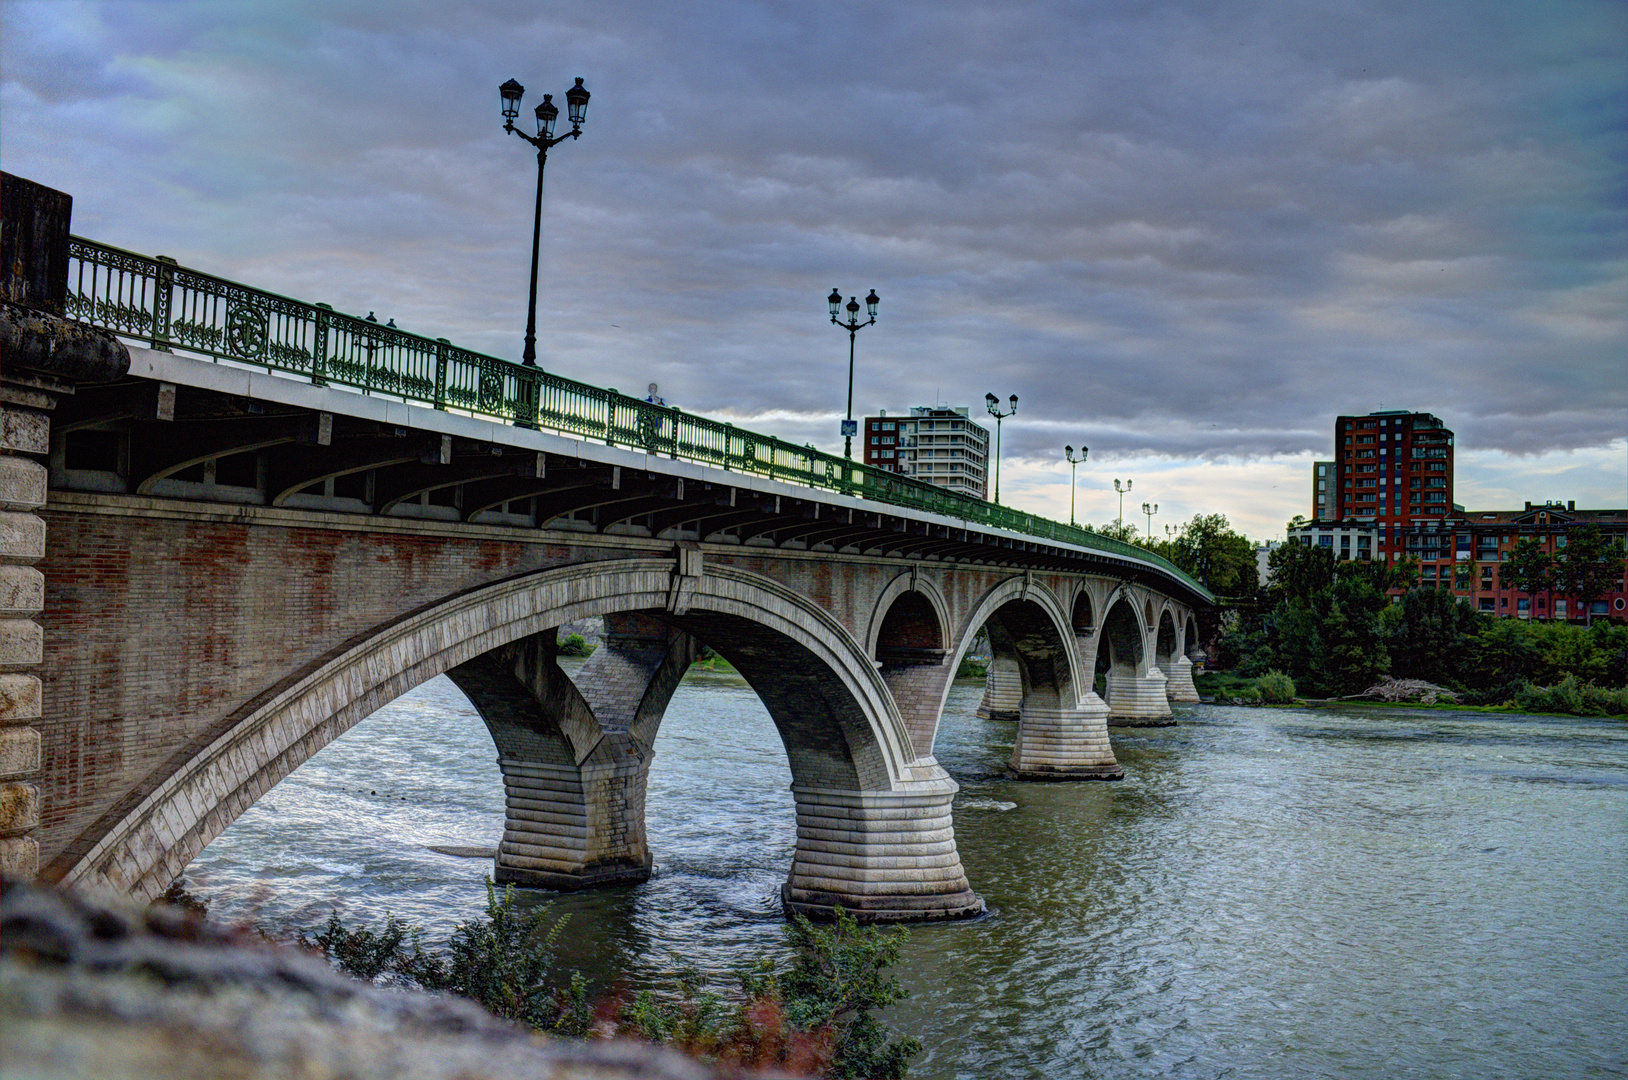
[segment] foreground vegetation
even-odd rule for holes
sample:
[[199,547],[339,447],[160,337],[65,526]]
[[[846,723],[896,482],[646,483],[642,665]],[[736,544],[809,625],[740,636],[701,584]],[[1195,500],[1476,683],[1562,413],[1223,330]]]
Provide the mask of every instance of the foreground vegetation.
[[426,949],[421,930],[387,915],[383,928],[348,927],[335,912],[322,932],[300,940],[352,976],[369,981],[385,979],[424,990],[449,992],[472,999],[496,1015],[551,1034],[575,1038],[630,1037],[671,1047],[705,1060],[837,1078],[902,1078],[922,1045],[914,1038],[892,1038],[874,1013],[907,996],[887,970],[897,964],[906,931],[859,927],[852,916],[838,908],[834,926],[818,927],[796,915],[786,929],[789,965],[767,957],[737,975],[738,989],[728,997],[707,988],[696,968],[679,964],[666,990],[596,996],[580,972],[559,972],[554,949],[567,919],[554,917],[549,906],[527,908],[516,904],[512,889],[497,890],[489,880],[486,916],[459,924],[443,947]]

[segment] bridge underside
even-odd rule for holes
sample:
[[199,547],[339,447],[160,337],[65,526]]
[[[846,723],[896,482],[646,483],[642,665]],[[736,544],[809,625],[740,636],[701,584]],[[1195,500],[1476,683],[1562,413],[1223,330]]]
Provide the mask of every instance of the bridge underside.
[[[957,786],[931,756],[954,668],[981,626],[998,645],[986,711],[1019,722],[1011,770],[1022,778],[1063,779],[1119,777],[1105,725],[1128,709],[1170,714],[1163,690],[1185,658],[1156,642],[1155,607],[1187,626],[1189,600],[1168,597],[1159,574],[1094,552],[622,450],[444,416],[303,387],[237,393],[239,373],[202,364],[194,386],[138,377],[60,397],[36,463],[39,496],[23,516],[39,523],[43,661],[34,677],[39,763],[24,772],[36,815],[18,832],[38,848],[42,876],[152,897],[267,788],[373,710],[442,671],[469,695],[493,736],[508,803],[497,878],[558,889],[642,880],[651,865],[642,812],[655,734],[668,700],[701,643],[714,648],[744,673],[774,718],[792,769],[799,839],[783,897],[789,909],[822,915],[839,903],[869,919],[952,918],[981,911],[956,852],[951,806]],[[554,662],[554,628],[586,615],[607,617],[608,642],[573,681]],[[1091,689],[1101,633],[1069,616],[1083,597],[1112,615],[1108,702]],[[348,398],[370,404],[356,416],[315,406]]]

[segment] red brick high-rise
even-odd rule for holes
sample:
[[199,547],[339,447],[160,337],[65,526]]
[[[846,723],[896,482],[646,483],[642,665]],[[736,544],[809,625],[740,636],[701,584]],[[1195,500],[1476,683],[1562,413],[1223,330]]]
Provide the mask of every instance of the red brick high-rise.
[[1336,423],[1332,504],[1334,520],[1373,521],[1378,533],[1378,548],[1388,562],[1401,553],[1401,530],[1419,523],[1440,521],[1454,512],[1453,434],[1435,415],[1398,410],[1372,413],[1364,416],[1338,416]]

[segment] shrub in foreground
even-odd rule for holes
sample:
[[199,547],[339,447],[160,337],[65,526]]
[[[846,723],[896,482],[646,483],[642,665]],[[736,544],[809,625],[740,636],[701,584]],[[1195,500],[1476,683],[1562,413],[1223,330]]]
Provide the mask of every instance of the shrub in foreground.
[[499,893],[489,880],[486,917],[459,924],[443,951],[425,952],[420,930],[387,915],[383,930],[347,928],[336,912],[321,933],[300,940],[349,974],[369,980],[390,976],[428,990],[449,991],[475,1000],[495,1014],[559,1036],[584,1037],[614,1034],[666,1045],[706,1060],[725,1061],[752,1067],[774,1066],[833,1078],[903,1078],[922,1044],[914,1038],[893,1038],[875,1013],[904,998],[907,993],[886,970],[897,965],[906,931],[862,927],[839,906],[834,925],[822,928],[797,915],[785,929],[792,960],[783,972],[773,957],[737,973],[741,992],[731,1000],[705,988],[699,971],[675,957],[674,992],[644,991],[596,1002],[579,971],[561,980],[555,966],[555,946],[566,920],[553,917],[549,905],[527,909],[516,905],[512,888]]

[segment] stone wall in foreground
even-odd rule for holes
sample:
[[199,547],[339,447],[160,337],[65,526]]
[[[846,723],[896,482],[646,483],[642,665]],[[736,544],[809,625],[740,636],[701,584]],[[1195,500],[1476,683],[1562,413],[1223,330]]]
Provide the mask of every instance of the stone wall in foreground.
[[670,1051],[625,1041],[574,1042],[543,1038],[498,1020],[467,1000],[371,987],[343,977],[315,956],[246,940],[170,909],[120,909],[87,903],[10,880],[0,884],[0,1009],[5,1075],[45,1080],[91,1077],[109,1080],[138,1078],[276,1080],[620,1080],[696,1080],[775,1075],[709,1067]]

